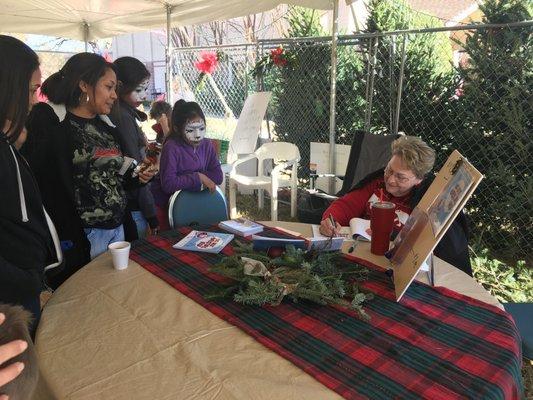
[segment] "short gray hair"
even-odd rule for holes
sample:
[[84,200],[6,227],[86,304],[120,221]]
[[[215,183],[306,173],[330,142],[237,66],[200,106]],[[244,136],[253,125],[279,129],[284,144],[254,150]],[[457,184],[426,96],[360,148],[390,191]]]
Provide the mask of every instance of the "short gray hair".
[[391,146],[392,148],[392,155],[400,157],[407,167],[409,169],[413,171],[417,178],[422,179],[432,170],[435,160],[435,151],[420,138],[413,136],[402,136],[394,141]]

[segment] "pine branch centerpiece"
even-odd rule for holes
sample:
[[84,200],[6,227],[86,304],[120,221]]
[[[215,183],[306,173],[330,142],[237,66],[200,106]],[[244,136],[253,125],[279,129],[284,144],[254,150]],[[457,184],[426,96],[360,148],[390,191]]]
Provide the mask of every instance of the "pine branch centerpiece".
[[209,270],[235,281],[217,291],[208,298],[231,298],[236,302],[243,304],[261,306],[265,305],[278,306],[286,297],[295,302],[306,300],[323,305],[337,305],[354,310],[362,320],[369,320],[370,316],[363,310],[363,304],[374,297],[372,293],[361,290],[357,283],[368,278],[369,271],[364,267],[356,263],[340,263],[342,254],[334,252],[305,251],[290,245],[283,251],[279,251],[274,254],[254,251],[251,243],[236,242],[234,246],[234,255],[225,257]]

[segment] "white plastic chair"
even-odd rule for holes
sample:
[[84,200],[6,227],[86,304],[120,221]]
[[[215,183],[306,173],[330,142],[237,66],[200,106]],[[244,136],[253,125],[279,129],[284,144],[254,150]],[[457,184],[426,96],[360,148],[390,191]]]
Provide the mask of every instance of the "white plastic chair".
[[[291,187],[291,217],[296,217],[297,183],[297,171],[300,155],[298,147],[292,143],[282,142],[273,142],[264,144],[253,153],[234,162],[229,176],[230,190],[229,200],[230,206],[230,218],[236,218],[236,191],[238,185],[245,186],[249,188],[259,189],[258,202],[258,206],[261,210],[264,206],[264,195],[263,190],[267,190],[271,198],[271,219],[277,222],[278,206],[278,189],[281,187]],[[258,159],[258,176],[248,176],[237,174],[236,169],[237,166],[252,159]],[[283,161],[275,166],[271,172],[270,176],[264,175],[264,160],[274,160],[274,162]],[[292,167],[290,174],[290,179],[284,179],[280,178],[281,172],[290,167]]]

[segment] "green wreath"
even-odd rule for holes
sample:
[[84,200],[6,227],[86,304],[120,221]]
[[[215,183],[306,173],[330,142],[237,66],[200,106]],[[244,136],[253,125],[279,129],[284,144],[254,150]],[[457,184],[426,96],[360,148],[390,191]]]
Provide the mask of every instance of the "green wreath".
[[279,305],[286,297],[295,302],[302,300],[307,300],[323,305],[338,305],[356,311],[360,318],[367,320],[371,319],[362,307],[364,303],[373,298],[373,294],[360,289],[358,282],[368,279],[369,270],[356,263],[340,263],[342,257],[341,253],[304,251],[293,246],[287,246],[286,251],[278,257],[271,258],[264,252],[253,251],[252,244],[236,242],[234,246],[235,254],[224,258],[218,263],[210,268],[210,271],[229,278],[234,282],[222,287],[210,295],[208,299],[223,298],[231,298],[236,302],[249,305],[261,306],[267,304],[274,306]]

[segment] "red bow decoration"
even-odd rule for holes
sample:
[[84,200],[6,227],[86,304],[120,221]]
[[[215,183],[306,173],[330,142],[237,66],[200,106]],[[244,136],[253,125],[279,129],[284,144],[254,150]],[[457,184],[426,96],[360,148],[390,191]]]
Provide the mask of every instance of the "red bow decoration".
[[211,52],[205,51],[199,53],[198,61],[194,62],[194,67],[202,73],[207,74],[212,74],[215,70],[218,64],[218,57],[216,52]]
[[270,52],[270,57],[274,65],[280,66],[284,66],[287,64],[287,60],[285,56],[284,49],[280,46]]

